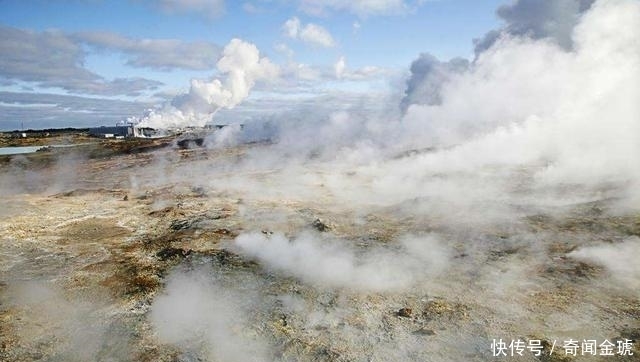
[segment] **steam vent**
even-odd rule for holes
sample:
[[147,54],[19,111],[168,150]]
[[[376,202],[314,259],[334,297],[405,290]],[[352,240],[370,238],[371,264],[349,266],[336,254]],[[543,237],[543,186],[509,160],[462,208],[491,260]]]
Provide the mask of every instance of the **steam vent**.
[[250,1],[30,1],[0,0],[0,362],[272,362],[520,361],[525,362],[640,361],[640,13],[639,0],[355,1],[330,0]]

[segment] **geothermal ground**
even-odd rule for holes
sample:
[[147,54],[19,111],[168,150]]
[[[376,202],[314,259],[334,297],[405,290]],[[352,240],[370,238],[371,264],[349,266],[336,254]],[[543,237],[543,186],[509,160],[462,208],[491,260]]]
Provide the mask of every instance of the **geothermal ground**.
[[[439,190],[425,196],[392,198],[368,193],[374,183],[367,170],[347,169],[310,159],[290,167],[276,162],[252,163],[252,156],[269,152],[271,145],[261,143],[220,148],[181,149],[158,141],[141,148],[141,142],[115,141],[94,144],[87,151],[63,151],[6,157],[2,165],[2,201],[0,225],[0,361],[509,361],[640,360],[639,214],[622,207],[614,185],[599,185],[597,190],[573,190],[570,185],[550,190],[527,190],[527,169],[512,171],[511,199],[494,201],[499,207],[486,206],[484,199],[468,193],[460,175],[435,174],[424,180],[426,187],[452,182],[460,187],[460,197],[438,199]],[[615,356],[583,355],[583,340],[611,341]],[[507,344],[520,339],[527,347],[519,354],[495,357],[492,342],[501,340]],[[426,150],[392,156],[387,162],[403,164]],[[576,356],[568,355],[562,345],[573,338],[581,346]],[[617,354],[619,341],[631,345],[625,356]],[[543,351],[537,357],[528,347],[539,341]],[[446,196],[456,191],[443,187]]]

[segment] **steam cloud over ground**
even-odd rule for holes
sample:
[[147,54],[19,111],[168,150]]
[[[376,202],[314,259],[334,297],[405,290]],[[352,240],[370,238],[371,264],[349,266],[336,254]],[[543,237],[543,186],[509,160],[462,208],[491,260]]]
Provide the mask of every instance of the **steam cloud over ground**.
[[[58,306],[61,317],[50,340],[69,348],[47,347],[11,340],[3,352],[12,357],[40,347],[54,360],[126,360],[104,341],[113,340],[138,360],[179,361],[491,361],[493,339],[541,340],[545,345],[545,356],[524,355],[522,361],[565,361],[562,348],[550,357],[549,346],[569,339],[634,340],[636,355],[640,324],[640,117],[640,2],[632,0],[567,1],[563,2],[519,0],[498,9],[505,25],[477,40],[475,59],[439,60],[425,52],[411,66],[405,89],[398,90],[393,105],[373,111],[357,105],[339,110],[305,106],[217,130],[204,138],[202,147],[183,149],[173,145],[93,158],[60,157],[46,167],[29,171],[31,159],[13,158],[0,176],[7,206],[0,230],[10,245],[3,254],[3,313],[20,340]],[[245,100],[257,82],[277,80],[280,69],[251,44],[235,38],[225,48],[212,81],[193,80],[189,91],[142,120],[143,125],[162,128],[205,125],[222,108],[231,109]],[[86,331],[104,343],[84,345],[75,328],[85,316],[95,326]],[[43,284],[16,288],[32,272]],[[51,203],[61,211],[40,217]],[[117,340],[112,336],[127,328],[134,331]],[[94,288],[114,299],[96,298]],[[69,181],[68,173],[82,175]]]
[[[413,290],[439,294],[497,312],[509,323],[525,322],[519,333],[530,333],[540,327],[526,318],[535,311],[524,301],[550,287],[547,278],[530,274],[548,263],[548,234],[558,230],[531,231],[523,222],[538,212],[562,215],[564,208],[608,198],[618,210],[637,209],[640,155],[639,96],[636,79],[640,79],[640,27],[640,4],[632,1],[599,1],[590,6],[569,30],[531,33],[511,24],[470,64],[459,61],[450,64],[425,66],[430,75],[417,84],[413,78],[407,88],[409,104],[400,119],[384,114],[365,116],[352,112],[332,114],[328,120],[307,118],[302,126],[284,121],[274,127],[278,132],[266,134],[254,126],[233,134],[239,141],[268,139],[276,143],[256,152],[249,150],[230,170],[224,165],[207,186],[214,188],[231,189],[252,199],[309,202],[356,214],[355,223],[371,210],[387,210],[401,220],[413,220],[413,232],[437,229],[444,235],[408,236],[395,233],[381,246],[358,247],[358,240],[305,232],[288,237],[287,218],[272,220],[255,214],[256,224],[275,228],[276,234],[256,232],[239,234],[230,249],[259,263],[269,273],[290,277],[309,285],[342,293],[409,293]],[[585,260],[603,268],[628,291],[637,290],[635,238],[603,246],[587,245],[562,257],[569,265]],[[577,315],[557,316],[552,325],[562,326]],[[508,235],[495,241],[480,230],[487,230]],[[589,235],[560,236],[589,244]],[[348,307],[331,313],[353,313],[355,306],[347,302]],[[597,327],[584,321],[586,330],[597,331]],[[341,228],[335,233],[352,235]],[[246,177],[256,171],[260,178]]]
[[[538,310],[527,301],[551,286],[547,276],[536,276],[535,269],[551,268],[548,249],[556,229],[532,231],[526,220],[541,212],[561,217],[574,206],[608,198],[614,214],[638,209],[640,173],[639,110],[640,48],[640,3],[632,1],[607,1],[572,3],[563,9],[545,10],[555,17],[577,19],[565,22],[567,28],[550,28],[547,23],[518,24],[518,12],[527,7],[524,0],[499,12],[509,23],[501,32],[488,34],[477,46],[478,55],[472,63],[457,59],[445,64],[425,54],[414,64],[403,103],[405,113],[360,114],[356,111],[330,114],[329,119],[310,116],[296,123],[294,114],[263,129],[254,125],[234,134],[238,143],[268,139],[274,143],[256,152],[250,150],[231,168],[221,165],[208,187],[233,190],[252,199],[321,204],[332,210],[350,210],[356,226],[372,210],[386,210],[400,220],[411,220],[409,233],[439,230],[441,235],[409,236],[394,232],[386,242],[378,246],[358,247],[363,238],[338,227],[333,237],[311,232],[292,233],[286,218],[274,221],[256,214],[256,224],[274,229],[274,234],[254,232],[240,234],[229,249],[258,263],[268,272],[325,290],[334,290],[342,299],[354,294],[405,295],[411,292],[441,295],[464,304],[498,313],[509,333],[532,334],[536,330],[557,330],[556,336],[568,336],[562,331],[579,312],[569,312],[542,327],[528,318]],[[570,236],[561,231],[560,238],[588,244],[562,257],[568,268],[582,268],[581,260],[603,268],[618,284],[637,298],[636,242],[635,238],[599,245],[584,234]],[[396,331],[396,338],[409,354],[392,358],[420,360],[419,342],[412,341],[407,332]],[[359,308],[351,301],[333,310],[342,320]],[[581,318],[583,328],[596,338],[607,335],[594,324]],[[600,298],[598,291],[578,304],[588,309],[590,298]],[[568,280],[566,288],[581,288],[582,281]],[[450,338],[472,339],[473,331]],[[492,233],[509,235],[495,240]],[[449,305],[452,315],[462,312]],[[377,355],[391,358],[388,350]],[[258,178],[246,177],[257,171]],[[331,326],[332,334],[341,327]],[[418,78],[416,72],[429,73]]]
[[373,250],[364,255],[357,257],[354,252],[344,248],[339,244],[325,241],[321,243],[311,235],[301,235],[297,240],[289,241],[281,233],[268,237],[260,233],[242,234],[235,241],[241,253],[256,258],[270,267],[292,273],[311,283],[334,287],[378,291],[406,289],[414,285],[417,279],[429,277],[434,278],[438,276],[449,262],[450,253],[440,244],[435,236],[427,236],[423,238],[409,237],[402,238],[401,249],[396,251],[383,250]]

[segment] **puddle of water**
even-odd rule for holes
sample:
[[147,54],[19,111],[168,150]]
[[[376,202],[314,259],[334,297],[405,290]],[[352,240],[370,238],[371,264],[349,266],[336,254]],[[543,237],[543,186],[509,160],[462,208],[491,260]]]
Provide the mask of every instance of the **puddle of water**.
[[33,153],[40,149],[47,147],[60,148],[65,148],[78,146],[88,144],[84,143],[82,144],[59,145],[37,146],[30,146],[8,147],[0,147],[0,155],[9,155],[24,154]]
[[46,146],[24,146],[20,147],[0,147],[0,155],[9,155],[22,154],[33,153],[37,151],[39,149],[44,147]]

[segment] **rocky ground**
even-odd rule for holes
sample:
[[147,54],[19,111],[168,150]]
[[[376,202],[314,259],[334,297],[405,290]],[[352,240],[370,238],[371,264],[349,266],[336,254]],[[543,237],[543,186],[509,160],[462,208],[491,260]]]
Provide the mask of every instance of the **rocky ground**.
[[[2,165],[2,206],[0,210],[0,361],[246,361],[250,360],[321,361],[452,361],[514,360],[521,361],[640,360],[640,294],[637,270],[621,262],[622,278],[613,266],[571,254],[587,247],[627,245],[635,253],[640,233],[640,215],[634,212],[618,212],[608,198],[520,213],[508,222],[468,223],[463,219],[454,225],[427,214],[400,212],[392,205],[368,207],[343,203],[322,186],[289,195],[279,188],[274,173],[285,172],[276,168],[231,175],[222,165],[264,145],[241,146],[217,150],[176,148],[159,143],[133,152],[118,143],[117,152],[50,156],[50,162],[38,163],[35,155],[7,158]],[[565,340],[632,341],[632,356],[569,356],[560,346]],[[409,234],[423,239],[435,235],[445,247],[444,265],[416,277],[414,264],[429,270],[438,260],[419,258],[422,249],[399,249],[398,240]],[[544,350],[539,357],[526,350],[522,356],[493,357],[492,340],[540,340]],[[285,245],[301,245],[292,258],[288,253],[269,254],[243,247],[242,238],[264,241],[264,249],[283,238]],[[312,257],[306,261],[304,250],[319,246],[320,255],[333,255],[323,245],[336,245],[338,255],[347,255],[335,264]],[[264,186],[257,195],[232,186],[239,177]],[[370,276],[378,276],[378,267],[392,270],[391,278],[369,285]],[[627,259],[637,263],[639,255],[626,255]],[[342,272],[354,272],[359,277],[341,276]]]

